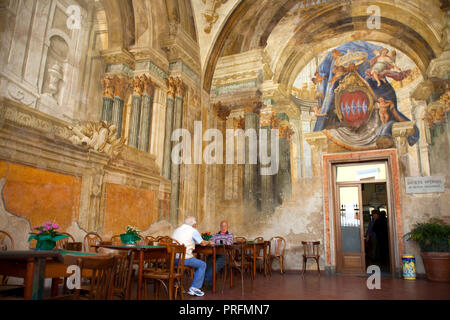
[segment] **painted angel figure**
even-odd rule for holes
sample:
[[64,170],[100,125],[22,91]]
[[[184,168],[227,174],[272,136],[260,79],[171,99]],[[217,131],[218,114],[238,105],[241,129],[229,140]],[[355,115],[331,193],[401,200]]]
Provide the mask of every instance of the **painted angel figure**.
[[370,65],[370,69],[366,70],[366,76],[372,78],[377,82],[377,86],[380,86],[382,81],[386,83],[386,77],[389,77],[395,80],[400,81],[407,77],[411,73],[410,69],[403,71],[395,64],[396,60],[396,51],[392,50],[391,54],[388,55],[389,51],[387,48],[383,48],[379,51],[375,50],[374,52],[376,55],[373,59],[369,60]]

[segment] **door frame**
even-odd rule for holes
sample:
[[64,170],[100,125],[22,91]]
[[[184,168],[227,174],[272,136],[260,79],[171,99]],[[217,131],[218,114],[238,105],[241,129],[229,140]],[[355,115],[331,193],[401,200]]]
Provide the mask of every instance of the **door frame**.
[[402,220],[400,198],[398,157],[396,149],[385,149],[383,150],[365,151],[345,153],[326,154],[322,156],[323,168],[324,202],[324,206],[326,254],[326,261],[328,265],[336,267],[338,259],[337,254],[337,238],[336,223],[335,219],[336,215],[335,207],[336,199],[336,184],[333,175],[333,166],[337,164],[354,164],[378,161],[382,162],[386,161],[387,166],[386,171],[386,187],[387,199],[389,238],[390,268],[393,276],[401,270],[400,258],[403,253],[403,243]]

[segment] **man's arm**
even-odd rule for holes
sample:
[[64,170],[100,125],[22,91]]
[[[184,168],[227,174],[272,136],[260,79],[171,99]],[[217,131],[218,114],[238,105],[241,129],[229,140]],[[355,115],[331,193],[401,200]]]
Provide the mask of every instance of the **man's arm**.
[[195,230],[193,234],[193,239],[196,244],[201,244],[199,245],[205,246],[209,244],[209,243],[210,242],[203,240],[199,232],[197,231],[199,230]]

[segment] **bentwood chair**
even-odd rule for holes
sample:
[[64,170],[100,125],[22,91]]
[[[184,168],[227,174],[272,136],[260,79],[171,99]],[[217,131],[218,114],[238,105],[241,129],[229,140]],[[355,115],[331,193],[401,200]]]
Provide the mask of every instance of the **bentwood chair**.
[[280,263],[280,272],[284,274],[284,255],[285,251],[286,241],[283,237],[277,236],[270,238],[270,252],[268,258],[268,264],[270,275],[272,274],[272,268],[273,260],[278,259]]
[[66,235],[69,237],[60,240],[56,242],[56,248],[59,249],[66,249],[67,244],[70,243],[74,243],[75,241],[74,237],[70,234],[66,232],[62,232],[61,234]]
[[133,266],[134,262],[135,252],[131,251],[120,251],[119,256],[118,262],[115,270],[114,283],[113,295],[123,300],[130,300],[131,294],[131,289],[134,272]]
[[234,242],[237,243],[245,242],[248,240],[244,237],[234,237]]
[[157,257],[159,262],[154,264],[149,268],[144,271],[144,288],[145,292],[144,295],[147,300],[148,296],[148,282],[152,280],[154,281],[154,297],[159,298],[161,284],[164,287],[170,300],[176,299],[179,290],[181,301],[183,298],[183,282],[184,264],[186,249],[185,245],[167,244],[167,253],[161,253],[161,256]]
[[150,246],[155,244],[156,242],[156,238],[152,236],[146,236],[144,239],[144,241],[146,245],[150,245]]
[[115,235],[111,237],[111,244],[114,245],[121,245],[122,243],[121,238],[120,240],[120,235]]
[[94,232],[90,232],[85,235],[83,243],[85,252],[96,252],[96,248],[92,246],[96,245],[99,245],[102,241],[102,240],[101,236]]
[[[244,272],[250,268],[250,263],[245,257],[245,252],[246,244],[244,241],[233,244],[234,248],[229,252],[230,256],[229,257],[229,262],[228,267],[229,265],[230,283],[230,287],[234,286],[233,285],[233,271],[239,271],[241,278],[241,293],[244,297]],[[224,278],[224,283],[226,282],[227,274],[226,272]],[[252,282],[254,277],[250,277]]]
[[175,239],[174,239],[169,236],[162,236],[157,238],[157,244],[160,245],[164,245],[171,244],[180,245],[180,243]]
[[313,259],[316,261],[318,273],[320,277],[319,257],[320,259],[320,241],[302,241],[303,249],[304,249],[303,258],[303,262],[302,277],[306,271],[307,261],[309,259]]
[[258,265],[259,263],[259,271],[262,272],[262,267],[264,268],[264,272],[266,276],[267,266],[267,262],[270,252],[270,245],[265,243],[268,241],[264,241],[263,237],[258,237],[254,239],[254,242],[259,243],[264,243],[264,244],[263,248],[257,251],[256,256],[256,261]]
[[49,300],[110,300],[113,298],[114,288],[114,279],[116,267],[120,259],[117,255],[104,255],[106,256],[83,257],[77,258],[77,265],[79,266],[81,275],[89,274],[89,283],[87,286],[83,285],[81,289],[74,289],[73,293],[49,298]]

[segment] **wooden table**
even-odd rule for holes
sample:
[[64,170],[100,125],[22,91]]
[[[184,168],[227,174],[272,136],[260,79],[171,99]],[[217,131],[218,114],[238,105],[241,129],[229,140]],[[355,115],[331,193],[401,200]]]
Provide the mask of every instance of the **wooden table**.
[[212,267],[213,269],[213,273],[212,277],[213,285],[212,292],[215,293],[216,291],[216,256],[217,254],[221,254],[225,255],[233,248],[232,246],[224,245],[208,245],[206,246],[196,245],[195,250],[192,252],[207,255],[212,255],[213,257],[213,263]]
[[93,246],[94,247],[100,248],[100,247],[109,249],[118,250],[123,250],[132,251],[136,252],[139,260],[138,278],[137,291],[137,299],[140,300],[142,299],[142,286],[144,263],[144,259],[152,259],[152,254],[159,254],[162,252],[167,252],[167,248],[164,246],[144,246],[132,245],[134,246],[126,245],[113,245],[102,244]]
[[52,289],[52,294],[54,293],[55,279],[67,276],[67,266],[75,264],[79,256],[88,255],[96,255],[96,254],[62,250],[9,250],[0,252],[0,274],[15,277],[24,278],[24,298],[28,300],[39,300],[43,298],[44,284],[44,278],[53,278]]

